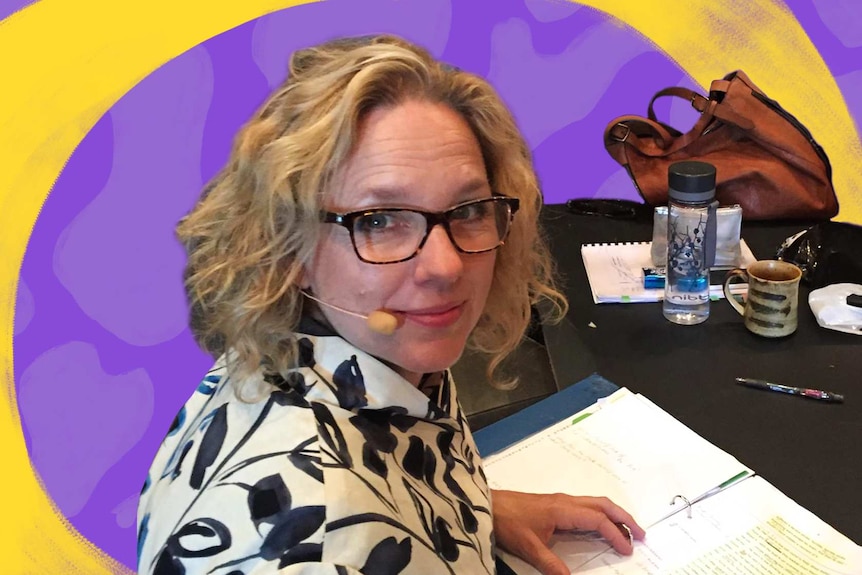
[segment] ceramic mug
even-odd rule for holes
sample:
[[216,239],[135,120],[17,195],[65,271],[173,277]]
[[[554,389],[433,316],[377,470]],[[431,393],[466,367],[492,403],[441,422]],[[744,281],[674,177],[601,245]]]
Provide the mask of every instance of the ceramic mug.
[[[746,269],[734,269],[728,272],[723,288],[726,299],[743,318],[746,328],[753,333],[765,337],[783,337],[791,334],[796,330],[798,321],[798,288],[802,273],[801,269],[790,263],[777,260],[761,260],[752,264]],[[743,305],[732,296],[729,285],[737,277],[748,283],[748,294]]]

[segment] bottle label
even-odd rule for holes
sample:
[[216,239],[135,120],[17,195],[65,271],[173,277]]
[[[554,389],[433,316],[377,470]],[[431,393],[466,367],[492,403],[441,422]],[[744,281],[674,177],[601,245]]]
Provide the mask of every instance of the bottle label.
[[671,214],[669,218],[667,268],[665,301],[679,305],[699,305],[709,301],[709,284],[708,267],[706,259],[706,239],[708,216],[706,209],[695,213]]
[[708,293],[702,293],[698,294],[692,293],[670,293],[665,296],[666,300],[679,305],[699,305],[709,301]]

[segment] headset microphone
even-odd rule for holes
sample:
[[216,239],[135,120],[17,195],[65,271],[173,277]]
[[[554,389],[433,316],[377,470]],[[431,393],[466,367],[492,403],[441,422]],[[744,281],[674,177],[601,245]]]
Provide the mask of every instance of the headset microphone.
[[401,323],[396,315],[381,309],[373,311],[369,315],[365,315],[345,309],[330,303],[325,302],[303,290],[300,292],[306,297],[324,306],[343,313],[366,320],[367,327],[372,331],[385,335],[391,335],[399,328]]

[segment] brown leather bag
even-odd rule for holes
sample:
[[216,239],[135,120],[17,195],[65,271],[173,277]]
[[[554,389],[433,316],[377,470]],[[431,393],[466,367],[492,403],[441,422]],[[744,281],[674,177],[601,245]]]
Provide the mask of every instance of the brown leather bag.
[[[759,90],[742,71],[736,71],[712,82],[708,98],[689,89],[673,87],[658,91],[649,103],[647,118],[631,115],[618,117],[607,125],[604,135],[605,146],[611,156],[626,169],[645,202],[652,205],[665,204],[668,199],[668,166],[676,161],[697,160],[713,163],[717,171],[717,199],[723,205],[738,204],[742,206],[744,219],[754,220],[777,219],[828,219],[838,214],[838,202],[831,182],[831,165],[825,152],[815,141],[808,130],[793,116]],[[656,120],[653,108],[656,99],[665,96],[686,98],[702,116],[686,134]]]

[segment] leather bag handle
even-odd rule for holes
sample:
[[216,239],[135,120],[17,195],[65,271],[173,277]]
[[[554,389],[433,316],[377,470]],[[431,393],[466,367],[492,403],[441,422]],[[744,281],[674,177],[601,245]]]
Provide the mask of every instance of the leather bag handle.
[[658,91],[651,99],[648,106],[648,120],[658,121],[654,111],[654,104],[657,99],[661,97],[670,96],[681,98],[689,101],[694,109],[701,113],[706,109],[709,102],[708,98],[690,89],[679,87],[670,87]]
[[753,121],[739,115],[728,106],[717,101],[724,98],[718,92],[726,92],[731,81],[719,80],[712,83],[709,99],[689,89],[672,87],[659,91],[650,103],[649,111],[652,111],[652,105],[656,98],[669,95],[690,99],[696,110],[703,104],[700,117],[691,129],[684,133],[672,133],[673,128],[666,126],[654,119],[631,115],[618,117],[606,127],[604,137],[605,148],[614,159],[623,166],[629,163],[626,154],[626,147],[631,146],[644,156],[655,157],[664,157],[686,147],[699,138],[709,129],[714,129],[714,120],[733,124],[744,130],[753,129]]
[[645,155],[659,157],[667,154],[667,150],[674,142],[676,138],[662,125],[658,122],[634,115],[619,116],[607,126],[604,133],[604,145],[611,156],[620,164],[625,166],[628,162],[625,150],[626,146],[633,146]]
[[722,103],[725,95],[730,88],[731,84],[737,75],[741,75],[738,81],[744,81],[745,77],[739,72],[735,72],[730,79],[725,79],[714,80],[711,84],[708,98],[697,92],[683,87],[668,87],[657,92],[650,101],[648,107],[648,120],[658,121],[654,111],[654,103],[658,98],[669,96],[681,98],[689,101],[694,109],[703,115],[708,109],[713,116],[723,121],[732,123],[743,129],[750,130],[755,126],[750,119],[741,116]]
[[661,157],[669,155],[678,150],[687,146],[699,137],[714,118],[713,112],[717,104],[711,100],[704,112],[692,128],[686,133],[679,135],[674,135],[663,125],[656,121],[634,115],[620,116],[613,121],[605,128],[604,139],[605,147],[611,156],[622,165],[628,164],[625,147],[632,146],[642,155],[652,157]]

